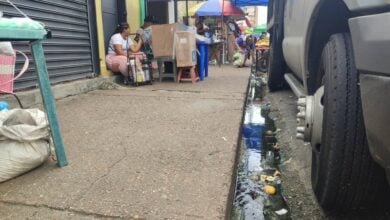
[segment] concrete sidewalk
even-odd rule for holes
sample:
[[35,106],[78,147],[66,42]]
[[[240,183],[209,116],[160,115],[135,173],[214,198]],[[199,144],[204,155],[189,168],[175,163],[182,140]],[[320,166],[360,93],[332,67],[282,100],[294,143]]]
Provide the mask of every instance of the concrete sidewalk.
[[4,183],[0,184],[0,219],[85,219],[121,217],[127,219],[225,219],[237,147],[237,143],[250,68],[238,69],[228,66],[223,67],[210,67],[209,76],[205,81],[196,84],[186,83],[179,84],[170,82],[156,83],[152,86],[132,87],[122,87],[112,90],[99,90],[63,99],[57,102],[62,132],[70,165],[60,170],[52,161],[29,173]]

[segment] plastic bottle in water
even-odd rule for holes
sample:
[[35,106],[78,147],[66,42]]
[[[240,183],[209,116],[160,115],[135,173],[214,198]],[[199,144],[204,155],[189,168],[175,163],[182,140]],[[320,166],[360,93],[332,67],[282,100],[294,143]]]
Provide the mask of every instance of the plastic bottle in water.
[[10,108],[10,107],[8,103],[4,101],[0,101],[0,111],[5,110],[11,109]]

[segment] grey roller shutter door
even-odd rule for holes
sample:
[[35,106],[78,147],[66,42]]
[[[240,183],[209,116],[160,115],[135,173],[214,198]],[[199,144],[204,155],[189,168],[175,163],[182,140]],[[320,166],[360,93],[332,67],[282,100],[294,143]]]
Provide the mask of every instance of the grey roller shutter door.
[[[87,0],[11,0],[14,4],[31,18],[42,22],[49,27],[52,33],[52,38],[44,41],[43,45],[48,68],[49,76],[52,83],[56,83],[61,82],[84,78],[92,76],[93,70],[93,63],[91,47],[91,34],[88,17],[88,4]],[[24,42],[14,42],[14,47],[28,54],[30,61],[30,67],[23,77],[18,80],[15,84],[16,88],[36,87],[37,83],[37,77],[32,60],[29,46]],[[18,17],[22,16],[4,0],[0,0],[0,10],[4,12],[4,17]],[[17,63],[17,70],[23,62],[18,56]]]

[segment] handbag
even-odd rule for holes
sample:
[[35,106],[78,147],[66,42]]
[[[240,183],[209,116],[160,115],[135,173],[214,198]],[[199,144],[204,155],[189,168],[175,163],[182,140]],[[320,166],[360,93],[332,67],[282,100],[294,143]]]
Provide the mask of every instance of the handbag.
[[[15,50],[12,47],[12,46],[11,42],[0,42],[0,93],[4,93],[13,94],[14,82],[17,79],[23,75],[26,71],[29,65],[29,61],[27,56],[23,53],[21,51]],[[14,76],[16,59],[16,55],[17,53],[23,55],[25,59],[24,65],[23,66],[21,70],[17,75],[16,77]]]

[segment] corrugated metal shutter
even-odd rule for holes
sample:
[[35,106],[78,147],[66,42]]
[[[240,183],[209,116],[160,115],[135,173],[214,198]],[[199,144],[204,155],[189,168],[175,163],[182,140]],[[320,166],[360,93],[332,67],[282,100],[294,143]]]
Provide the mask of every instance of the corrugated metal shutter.
[[[88,18],[88,7],[87,0],[11,0],[14,4],[31,18],[42,22],[52,30],[52,38],[44,41],[43,45],[51,82],[55,83],[83,78],[91,76],[93,71],[93,65],[91,47],[91,37]],[[30,66],[28,72],[15,83],[16,88],[36,87],[37,83],[37,76],[35,72],[34,66],[31,62],[31,55],[29,45],[24,42],[13,42],[15,48],[27,53],[30,59]],[[21,15],[4,0],[0,0],[0,10],[4,12],[4,17],[20,17]],[[18,59],[17,62],[18,67],[24,62]]]

